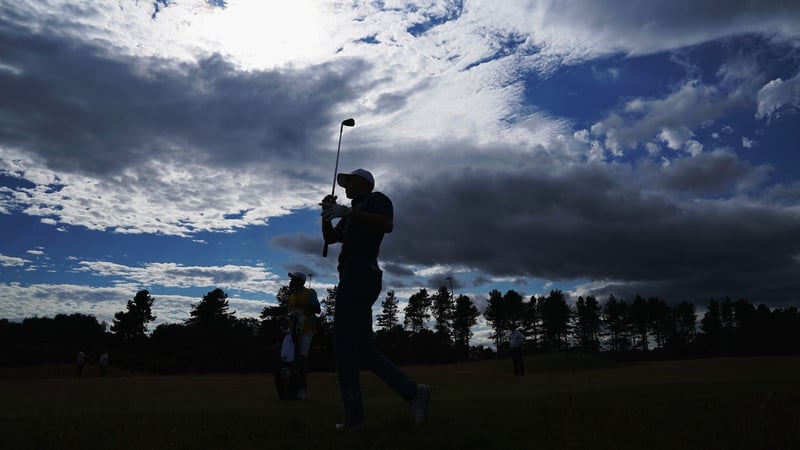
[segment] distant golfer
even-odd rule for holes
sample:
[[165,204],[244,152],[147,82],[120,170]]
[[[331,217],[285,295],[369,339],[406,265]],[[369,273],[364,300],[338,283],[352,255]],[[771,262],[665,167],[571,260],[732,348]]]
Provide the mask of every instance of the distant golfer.
[[81,350],[77,353],[76,358],[76,373],[78,377],[82,377],[82,376],[86,361],[86,357],[85,353]]
[[106,377],[109,359],[109,355],[105,349],[99,357],[98,364],[100,369],[100,373],[102,377]]
[[525,337],[519,328],[517,328],[510,334],[510,347],[515,376],[524,376],[525,373],[522,355],[523,353],[523,348]]
[[316,330],[316,316],[321,310],[316,291],[305,287],[306,275],[301,272],[294,272],[287,274],[290,278],[290,295],[288,299],[288,311],[292,320],[292,334],[294,342],[295,356],[294,360],[295,368],[294,376],[297,389],[296,398],[301,400],[306,398],[308,390],[307,382],[308,372],[308,355],[313,335]]
[[[344,421],[337,428],[351,428],[363,422],[364,413],[360,381],[360,364],[362,363],[386,383],[409,404],[415,421],[419,423],[425,419],[431,394],[430,386],[418,384],[401,371],[390,361],[374,349],[372,341],[372,306],[379,296],[382,288],[382,272],[378,265],[378,256],[383,236],[393,230],[393,204],[387,196],[379,192],[374,192],[374,178],[368,170],[358,169],[348,174],[338,174],[336,183],[345,188],[347,198],[352,200],[351,207],[336,204],[336,196],[326,196],[322,202],[322,232],[326,244],[342,243],[338,264],[339,279],[334,316],[336,330],[335,347],[337,371],[344,407]],[[331,221],[337,218],[342,219],[334,226]]]

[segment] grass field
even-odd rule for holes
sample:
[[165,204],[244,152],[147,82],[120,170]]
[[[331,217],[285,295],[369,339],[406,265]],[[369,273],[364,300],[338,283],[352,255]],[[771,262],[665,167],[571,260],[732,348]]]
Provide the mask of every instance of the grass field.
[[367,422],[358,431],[336,432],[333,425],[340,416],[340,402],[334,374],[322,373],[310,375],[311,396],[307,401],[282,402],[276,399],[271,374],[249,375],[157,376],[112,371],[107,379],[90,372],[78,380],[68,367],[0,370],[0,391],[3,406],[0,416],[0,449],[409,449],[800,449],[800,357],[729,358],[623,364],[570,355],[532,357],[526,359],[528,376],[513,377],[509,359],[443,366],[407,368],[415,379],[435,386],[428,422],[415,427],[406,404],[369,373],[363,376]]

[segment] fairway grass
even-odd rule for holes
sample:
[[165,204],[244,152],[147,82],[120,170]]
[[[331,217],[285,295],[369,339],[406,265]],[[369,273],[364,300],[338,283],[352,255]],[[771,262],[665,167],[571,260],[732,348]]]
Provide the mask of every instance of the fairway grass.
[[276,398],[271,374],[172,376],[159,376],[114,372],[106,379],[89,374],[78,380],[67,367],[0,371],[0,392],[4,406],[0,412],[0,449],[469,449],[800,449],[800,357],[724,358],[625,364],[571,355],[526,357],[527,376],[514,378],[508,358],[443,366],[418,366],[405,368],[412,377],[434,387],[428,422],[415,426],[407,405],[370,373],[362,375],[367,422],[356,431],[336,432],[333,426],[340,417],[341,406],[334,374],[316,373],[310,375],[310,399],[283,403]]

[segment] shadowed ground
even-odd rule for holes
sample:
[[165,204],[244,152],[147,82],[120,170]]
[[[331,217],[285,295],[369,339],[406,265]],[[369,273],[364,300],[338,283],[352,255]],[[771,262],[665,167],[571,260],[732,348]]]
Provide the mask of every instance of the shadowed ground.
[[239,375],[157,376],[111,371],[108,378],[101,378],[90,368],[81,380],[75,377],[70,366],[0,370],[0,393],[4,403],[0,416],[0,448],[131,449],[220,448],[243,449],[339,448],[434,449],[496,448],[609,449],[757,449],[800,448],[800,357],[729,358],[622,364],[568,354],[526,358],[528,376],[513,377],[510,359],[441,366],[407,368],[418,381],[431,383],[435,389],[428,422],[415,427],[407,406],[372,375],[363,375],[368,423],[357,431],[337,432],[332,427],[339,417],[340,403],[333,373],[315,373],[310,378],[311,397],[304,402],[280,402],[275,395],[271,374]]

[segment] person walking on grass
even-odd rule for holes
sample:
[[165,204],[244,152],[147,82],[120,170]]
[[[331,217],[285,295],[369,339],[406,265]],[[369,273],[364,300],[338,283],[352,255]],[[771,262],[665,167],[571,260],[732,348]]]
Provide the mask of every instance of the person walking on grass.
[[294,344],[294,378],[297,391],[296,398],[302,400],[307,397],[308,359],[309,351],[313,335],[316,330],[316,316],[321,310],[316,291],[305,287],[306,275],[301,272],[294,272],[287,274],[290,278],[288,305],[288,310],[292,323],[292,333]]
[[98,364],[100,369],[100,373],[102,377],[106,377],[107,375],[107,370],[108,366],[109,358],[108,354],[106,350],[103,350],[102,354],[99,357]]
[[[381,243],[385,234],[393,231],[393,205],[390,199],[382,193],[374,191],[374,178],[368,170],[358,169],[348,174],[338,174],[336,183],[345,188],[347,198],[351,199],[351,207],[336,203],[336,196],[326,196],[320,204],[322,208],[322,233],[326,244],[342,243],[338,261],[339,282],[336,297],[336,307],[334,312],[336,368],[344,407],[344,420],[336,428],[343,429],[355,427],[365,421],[360,379],[360,367],[362,363],[380,378],[409,404],[416,423],[420,423],[426,418],[432,389],[428,385],[418,384],[373,348],[372,319],[372,305],[378,298],[382,288],[382,272],[378,265],[378,257]],[[331,222],[335,219],[340,219],[336,225]]]
[[517,328],[510,334],[510,347],[515,376],[524,376],[525,374],[523,359],[523,349],[525,337],[519,328]]
[[86,356],[83,350],[79,350],[79,351],[76,356],[76,373],[79,378],[82,377],[83,372],[86,362]]

